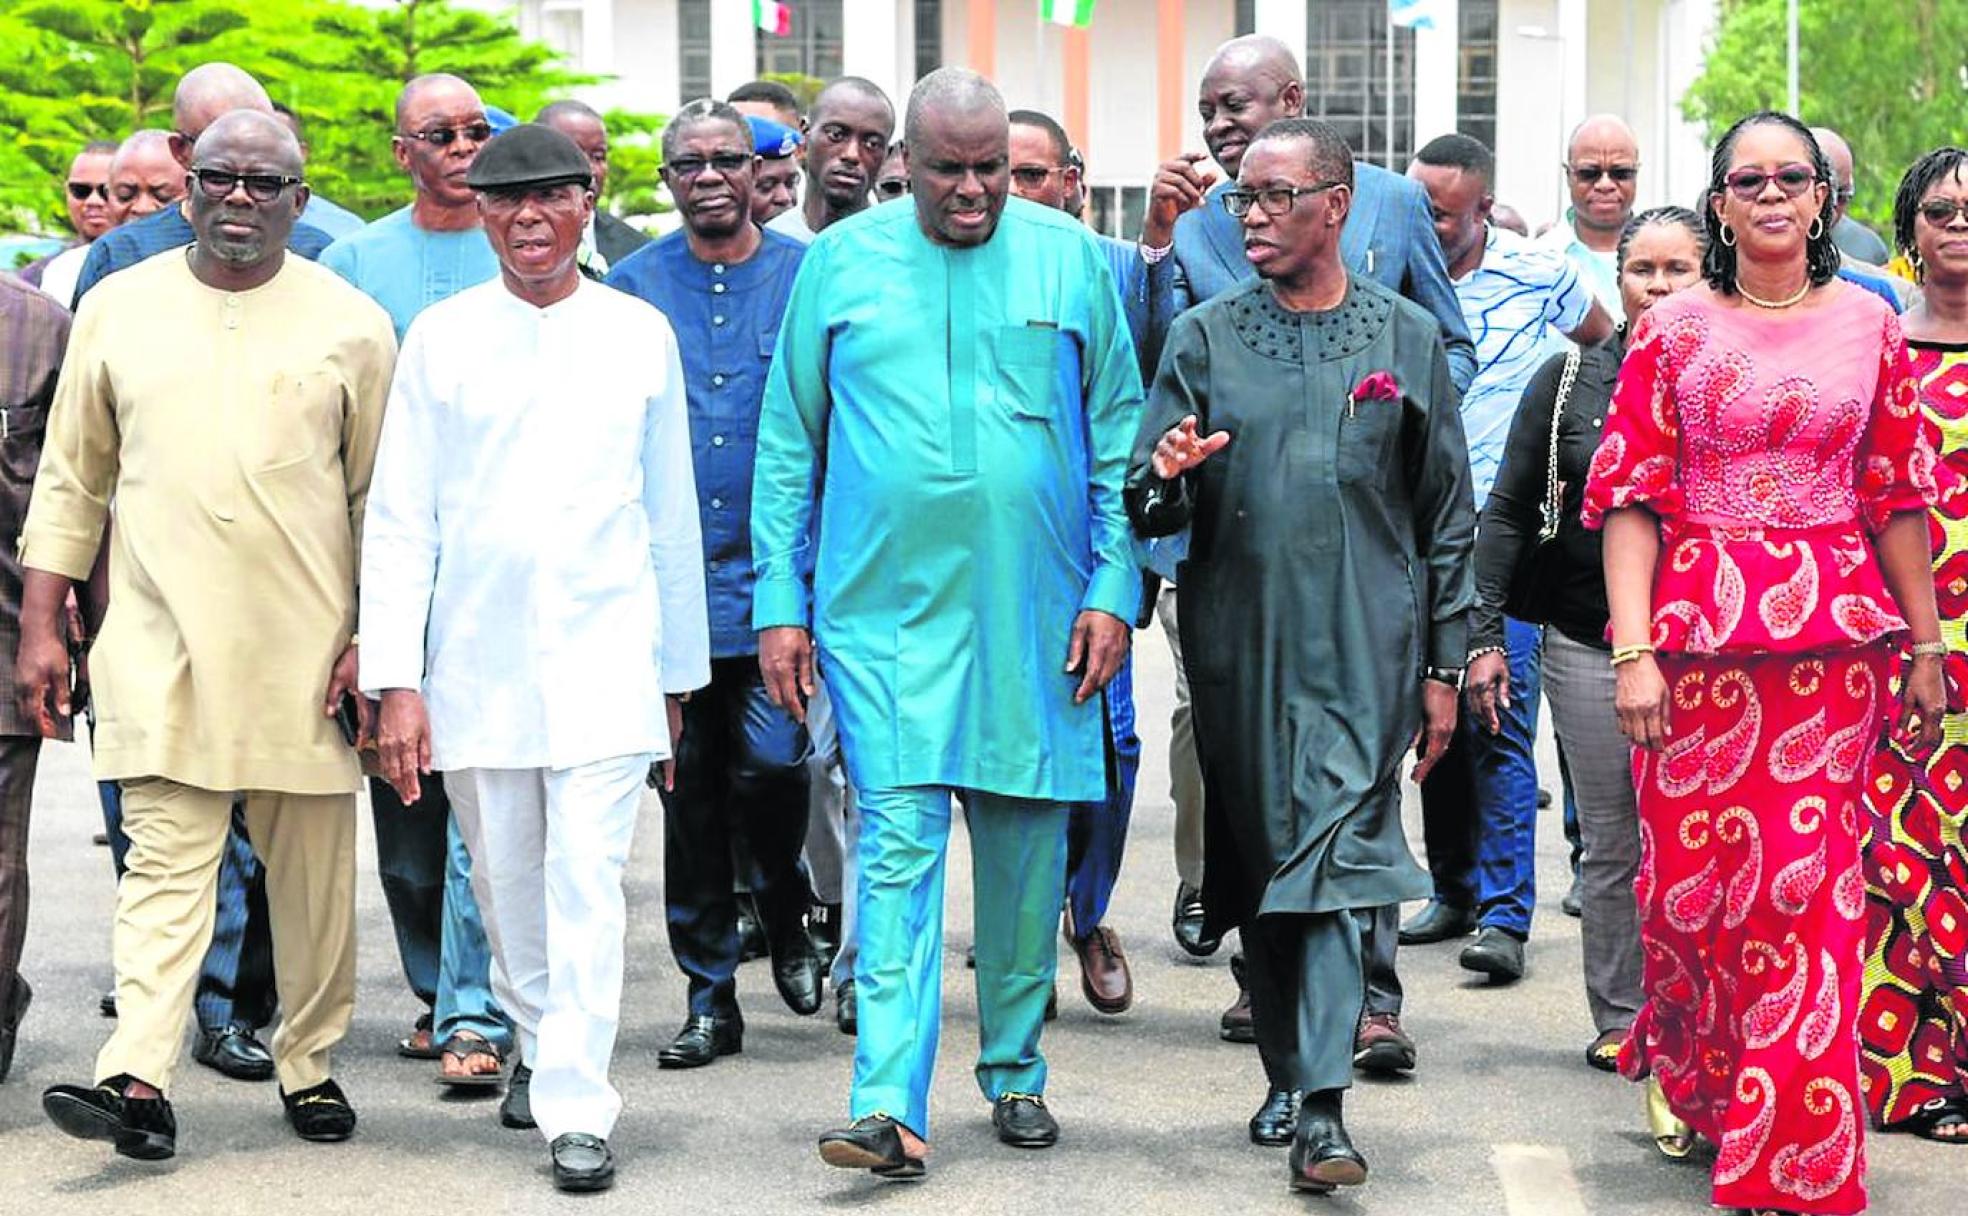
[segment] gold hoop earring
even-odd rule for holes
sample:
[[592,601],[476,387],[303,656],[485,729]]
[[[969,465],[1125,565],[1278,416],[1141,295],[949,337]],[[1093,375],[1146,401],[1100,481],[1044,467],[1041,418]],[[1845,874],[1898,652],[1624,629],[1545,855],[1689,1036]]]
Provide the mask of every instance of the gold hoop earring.
[[1719,239],[1724,246],[1733,248],[1736,243],[1733,231],[1728,225],[1721,225]]
[[1916,249],[1908,254],[1908,259],[1916,284],[1924,283],[1925,271],[1924,260]]
[[1825,227],[1822,213],[1813,219],[1812,229],[1806,231],[1809,240],[1816,241],[1822,238],[1825,232]]

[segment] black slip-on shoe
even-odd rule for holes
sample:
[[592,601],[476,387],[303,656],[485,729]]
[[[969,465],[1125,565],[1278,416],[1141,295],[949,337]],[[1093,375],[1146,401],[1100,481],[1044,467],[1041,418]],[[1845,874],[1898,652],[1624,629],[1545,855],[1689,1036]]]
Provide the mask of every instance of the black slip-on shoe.
[[234,1080],[257,1082],[272,1078],[275,1071],[275,1062],[269,1050],[244,1026],[233,1024],[198,1031],[193,1053],[194,1060]]
[[1484,926],[1478,933],[1476,940],[1461,951],[1458,961],[1463,968],[1490,976],[1493,984],[1508,984],[1523,978],[1526,972],[1525,941],[1504,929],[1494,926]]
[[499,1117],[502,1125],[510,1129],[523,1130],[535,1129],[537,1125],[531,1114],[530,1101],[530,1082],[532,1070],[522,1063],[515,1066],[505,1094],[500,1102]]
[[770,935],[770,963],[776,989],[788,1008],[800,1016],[809,1016],[821,1009],[826,961],[803,925],[796,925]]
[[887,1115],[878,1112],[853,1121],[849,1126],[824,1133],[818,1139],[818,1152],[824,1163],[837,1168],[869,1170],[881,1177],[892,1179],[920,1178],[926,1172],[922,1159],[908,1156],[904,1149],[900,1124]]
[[1271,1088],[1263,1103],[1247,1124],[1252,1144],[1269,1147],[1284,1147],[1292,1143],[1303,1095],[1301,1091]]
[[615,1165],[613,1155],[604,1139],[585,1133],[566,1133],[555,1138],[550,1147],[555,1187],[564,1192],[581,1193],[605,1190],[612,1186],[615,1179]]
[[118,1077],[93,1087],[54,1085],[43,1092],[43,1110],[58,1128],[74,1138],[110,1142],[118,1154],[138,1160],[165,1160],[175,1155],[176,1121],[167,1098],[126,1098],[121,1089],[128,1079]]
[[1328,1193],[1341,1186],[1356,1186],[1365,1182],[1368,1170],[1366,1161],[1353,1146],[1337,1107],[1308,1098],[1301,1106],[1289,1159],[1290,1182],[1294,1189],[1314,1193]]
[[695,1068],[713,1063],[718,1057],[742,1053],[743,1021],[741,1015],[734,1013],[729,1015],[691,1015],[670,1045],[660,1051],[658,1057],[659,1069]]
[[1004,1093],[994,1103],[991,1117],[998,1139],[1006,1145],[1022,1148],[1045,1148],[1053,1146],[1059,1138],[1059,1124],[1049,1111],[1041,1094]]
[[848,980],[835,988],[836,1005],[836,1026],[842,1034],[853,1036],[858,1033],[858,1016],[855,984],[853,980]]
[[1472,909],[1458,907],[1432,899],[1424,909],[1400,928],[1398,936],[1399,945],[1425,945],[1461,938],[1475,931],[1477,924],[1475,913]]
[[293,1094],[280,1093],[287,1119],[300,1139],[316,1142],[335,1142],[349,1140],[357,1123],[356,1113],[337,1083],[331,1079]]
[[1221,937],[1208,935],[1205,928],[1205,916],[1200,889],[1179,882],[1175,897],[1172,915],[1172,932],[1180,948],[1193,957],[1207,957],[1213,955],[1221,945]]

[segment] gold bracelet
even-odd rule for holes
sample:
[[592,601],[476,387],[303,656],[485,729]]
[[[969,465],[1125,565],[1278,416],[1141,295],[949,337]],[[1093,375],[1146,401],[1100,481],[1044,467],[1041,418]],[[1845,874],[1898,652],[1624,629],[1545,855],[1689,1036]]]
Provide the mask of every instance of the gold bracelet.
[[1948,652],[1947,644],[1943,641],[1934,641],[1930,642],[1915,642],[1910,647],[1910,652],[1913,657],[1928,657],[1945,658]]
[[1612,651],[1610,663],[1615,668],[1638,660],[1643,657],[1655,654],[1655,649],[1650,643],[1616,648]]

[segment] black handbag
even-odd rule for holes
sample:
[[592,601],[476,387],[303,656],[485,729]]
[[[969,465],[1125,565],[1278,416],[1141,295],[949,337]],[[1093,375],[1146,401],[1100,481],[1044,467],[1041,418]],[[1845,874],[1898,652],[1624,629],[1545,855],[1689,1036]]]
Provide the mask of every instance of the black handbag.
[[1563,487],[1558,476],[1560,430],[1582,360],[1582,350],[1575,345],[1568,349],[1554,403],[1548,447],[1545,497],[1540,506],[1540,528],[1533,542],[1525,546],[1513,571],[1503,609],[1508,616],[1527,623],[1540,625],[1549,624],[1562,573],[1563,555],[1557,541],[1563,506]]

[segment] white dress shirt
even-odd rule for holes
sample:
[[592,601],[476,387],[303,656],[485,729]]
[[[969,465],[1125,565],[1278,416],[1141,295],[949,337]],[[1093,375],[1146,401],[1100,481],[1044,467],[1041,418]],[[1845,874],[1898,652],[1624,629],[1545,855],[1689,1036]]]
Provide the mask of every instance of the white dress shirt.
[[399,357],[370,495],[362,548],[360,681],[364,692],[421,687],[428,703],[435,768],[566,768],[639,752],[666,758],[670,750],[663,696],[700,688],[709,681],[709,645],[701,541],[682,373],[673,332],[658,310],[623,293],[584,280],[569,298],[542,310],[520,299],[496,278],[429,307],[411,325]]

